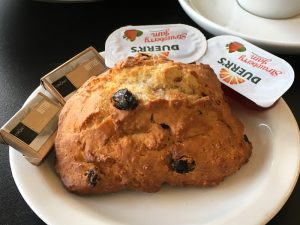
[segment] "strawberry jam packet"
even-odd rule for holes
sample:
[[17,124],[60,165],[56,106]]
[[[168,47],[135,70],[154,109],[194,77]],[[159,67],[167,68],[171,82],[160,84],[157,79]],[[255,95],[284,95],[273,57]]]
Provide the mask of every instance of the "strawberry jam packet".
[[177,62],[190,63],[197,61],[202,57],[206,50],[207,44],[205,36],[196,28],[182,24],[172,24],[168,25],[135,26],[126,26],[118,29],[111,34],[106,41],[105,46],[105,62],[107,67],[113,67],[115,63],[129,56],[133,56],[137,53],[143,53],[160,54],[169,58]]
[[286,61],[263,50],[238,37],[232,36],[225,35],[214,37],[208,40],[208,48],[206,53],[198,62],[210,65],[223,85],[223,89],[225,93],[228,93],[235,97],[238,96],[240,100],[249,100],[255,105],[263,108],[267,108],[273,105],[291,86],[294,80],[294,72],[291,66]]

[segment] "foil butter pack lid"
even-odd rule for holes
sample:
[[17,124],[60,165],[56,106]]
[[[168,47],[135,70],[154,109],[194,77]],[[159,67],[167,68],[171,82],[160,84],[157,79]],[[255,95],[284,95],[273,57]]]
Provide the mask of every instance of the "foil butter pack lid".
[[93,76],[98,75],[108,69],[105,65],[104,60],[100,55],[93,47],[90,47],[85,50],[81,52],[66,62],[41,78],[41,83],[45,88],[48,91],[63,105],[73,95],[77,89],[83,85],[83,83]]
[[210,65],[213,69],[221,83],[232,90],[245,97],[258,106],[264,108],[272,106],[291,86],[294,80],[294,72],[291,66],[284,60],[267,52],[240,38],[233,36],[224,35],[215,37],[208,40],[208,49],[205,55],[201,58],[199,62]]
[[205,36],[196,28],[182,24],[171,24],[167,25],[134,26],[126,26],[118,29],[111,34],[107,39],[105,45],[105,64],[109,67],[113,67],[115,63],[126,58],[126,57],[135,55],[137,53],[144,53],[159,54],[168,57],[176,62],[191,63],[200,59],[206,51],[207,45]]
[[40,164],[45,157],[54,145],[54,141],[58,124],[58,116],[62,106],[52,100],[42,93],[38,93],[15,114],[0,130],[0,142],[11,146],[22,153],[27,160],[36,165]]

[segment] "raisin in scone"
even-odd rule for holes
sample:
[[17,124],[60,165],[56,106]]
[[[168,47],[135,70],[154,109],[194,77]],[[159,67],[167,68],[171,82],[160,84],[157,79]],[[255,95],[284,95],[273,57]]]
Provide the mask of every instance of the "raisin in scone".
[[157,192],[163,183],[176,186],[213,186],[218,184],[227,176],[238,170],[250,158],[252,146],[244,132],[244,128],[241,122],[233,116],[228,104],[224,98],[219,81],[211,68],[207,65],[175,63],[163,57],[140,54],[135,57],[128,58],[103,74],[90,79],[67,101],[60,114],[58,130],[55,144],[56,152],[56,169],[65,187],[70,191],[82,194],[116,192],[123,189],[133,189],[148,192]]

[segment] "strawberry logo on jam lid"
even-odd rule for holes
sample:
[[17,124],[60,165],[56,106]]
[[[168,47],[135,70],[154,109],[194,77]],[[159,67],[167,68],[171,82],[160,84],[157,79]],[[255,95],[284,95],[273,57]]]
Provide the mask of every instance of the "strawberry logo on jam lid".
[[246,49],[244,45],[238,42],[232,42],[228,44],[227,43],[226,47],[229,53],[232,53],[238,51],[238,52],[242,52],[246,51]]
[[139,37],[144,33],[141,30],[131,29],[130,30],[126,30],[124,33],[123,38],[130,41],[133,41],[137,38],[135,37]]

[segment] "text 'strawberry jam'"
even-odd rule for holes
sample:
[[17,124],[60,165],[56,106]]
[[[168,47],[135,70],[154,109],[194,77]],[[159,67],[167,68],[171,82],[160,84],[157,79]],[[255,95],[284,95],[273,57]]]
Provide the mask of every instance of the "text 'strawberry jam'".
[[167,57],[177,62],[189,63],[197,61],[202,57],[206,50],[207,44],[205,36],[196,28],[182,24],[172,24],[168,25],[135,26],[125,26],[113,32],[106,41],[105,46],[105,62],[108,67],[113,67],[115,63],[126,58],[126,57],[135,55],[137,53],[144,53],[159,54]]
[[258,106],[265,108],[272,106],[289,88],[292,84],[294,80],[294,72],[291,66],[284,60],[261,49],[238,37],[224,35],[212,38],[208,40],[208,48],[206,54],[198,61],[202,63],[209,64],[213,69],[219,79],[225,87],[225,91],[235,90],[234,97],[237,93],[250,100]]

